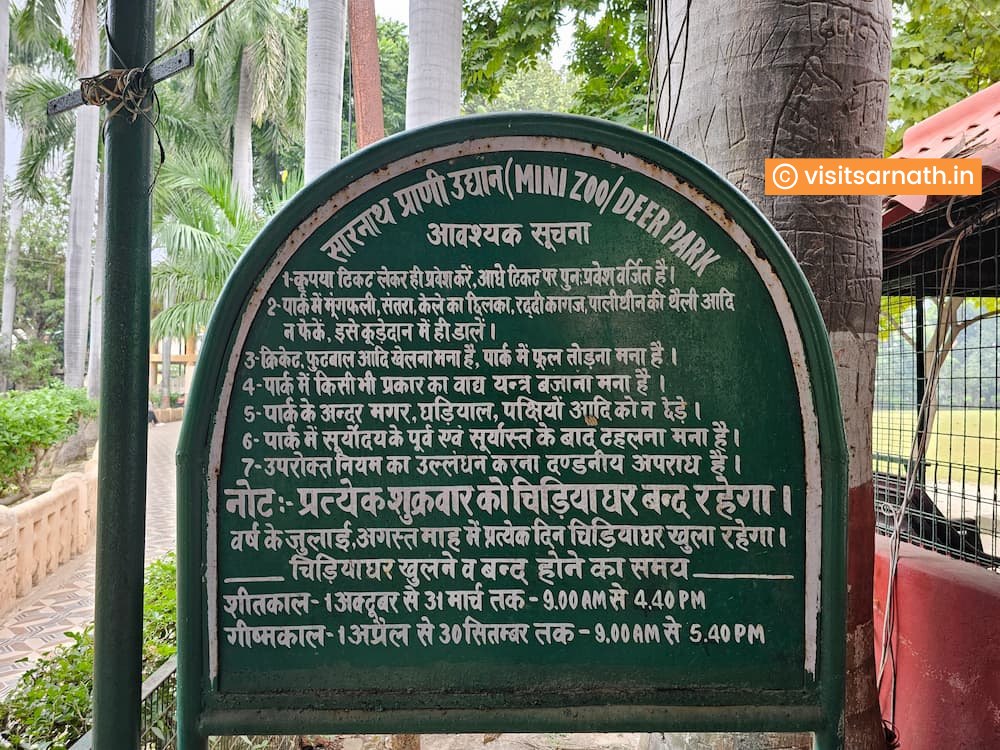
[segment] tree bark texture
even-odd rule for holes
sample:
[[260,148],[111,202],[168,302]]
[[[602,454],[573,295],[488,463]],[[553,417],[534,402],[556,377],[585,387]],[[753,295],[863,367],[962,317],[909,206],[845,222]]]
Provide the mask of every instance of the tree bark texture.
[[[66,254],[64,320],[64,380],[67,386],[79,388],[84,385],[89,318],[91,258],[95,224],[99,122],[100,113],[98,107],[82,106],[75,110],[76,123],[69,217],[69,236]],[[99,44],[96,0],[77,0],[74,10],[75,51],[78,77],[91,76],[98,73]]]
[[410,129],[457,116],[460,112],[462,17],[462,0],[411,0],[409,7],[409,54],[406,111],[406,128]]
[[382,139],[385,135],[377,25],[374,0],[348,0],[351,47],[351,66],[355,109],[357,146],[362,148]]
[[253,185],[253,159],[251,133],[252,128],[253,66],[248,49],[244,47],[241,55],[239,84],[236,111],[233,127],[232,185],[237,195],[247,210],[252,209],[254,192]]
[[782,235],[808,278],[827,327],[837,368],[850,463],[845,747],[857,750],[885,747],[874,677],[872,602],[873,598],[874,514],[871,478],[871,426],[881,271],[881,226],[879,197],[764,196],[764,159],[772,157],[881,157],[886,123],[890,40],[890,0],[845,0],[835,3],[788,0],[700,0],[694,3],[654,0],[652,6],[657,93],[657,126],[660,136],[713,167],[754,201]]
[[343,89],[347,11],[346,0],[310,0],[308,15],[306,73],[305,154],[305,182],[310,182],[337,163],[341,157]]
[[94,272],[92,276],[91,289],[90,342],[88,357],[87,378],[88,397],[97,401],[100,393],[100,378],[102,351],[103,304],[104,290],[104,273],[106,254],[106,199],[105,180],[103,174],[99,177],[97,210],[98,216],[94,256]]

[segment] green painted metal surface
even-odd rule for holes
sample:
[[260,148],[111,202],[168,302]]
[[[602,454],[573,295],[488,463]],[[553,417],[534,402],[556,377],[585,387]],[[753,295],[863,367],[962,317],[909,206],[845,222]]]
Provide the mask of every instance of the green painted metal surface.
[[693,159],[636,132],[586,119],[527,115],[460,120],[391,139],[348,160],[300,193],[263,231],[230,279],[208,331],[179,451],[181,591],[181,718],[194,743],[207,732],[344,728],[419,731],[474,729],[810,729],[835,738],[842,703],[845,453],[832,361],[818,312],[801,275],[775,232],[734,189]]
[[[122,113],[106,121],[106,232],[107,242],[105,266],[94,271],[104,274],[104,317],[102,335],[99,474],[97,519],[95,602],[95,648],[93,710],[93,741],[95,750],[116,750],[138,746],[140,740],[143,574],[145,523],[149,333],[151,216],[150,205],[152,126],[147,118],[130,119]],[[108,50],[108,68],[142,67],[153,54],[155,5],[151,0],[112,2],[107,3],[107,34],[115,40],[115,50]]]

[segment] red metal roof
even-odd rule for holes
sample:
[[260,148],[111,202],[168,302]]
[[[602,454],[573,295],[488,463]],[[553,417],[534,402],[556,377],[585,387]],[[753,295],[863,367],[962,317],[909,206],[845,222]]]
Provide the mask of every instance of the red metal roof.
[[[892,158],[980,158],[983,163],[983,189],[1000,179],[1000,83],[996,83],[910,127],[904,132],[902,148]],[[929,195],[898,195],[887,198],[884,203],[883,216],[883,229],[911,214],[919,212],[942,201],[944,197]]]

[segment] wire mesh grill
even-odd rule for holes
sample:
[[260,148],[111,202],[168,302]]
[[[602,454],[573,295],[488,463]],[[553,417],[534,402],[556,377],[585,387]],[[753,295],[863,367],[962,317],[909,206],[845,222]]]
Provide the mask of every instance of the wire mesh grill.
[[[976,225],[977,220],[997,208],[1000,194],[994,190],[977,199],[940,207],[897,224],[885,235],[886,263],[883,286],[873,428],[873,450],[878,528],[888,534],[899,516],[903,540],[994,569],[1000,565],[1000,525],[998,521],[998,428],[1000,413],[1000,305],[998,283],[1000,221],[992,217]],[[973,231],[960,241],[953,287],[942,299],[942,285],[956,233],[952,226],[972,221]],[[926,436],[926,451],[914,453],[912,460],[913,490],[904,504],[907,471],[915,438]],[[922,418],[918,408],[925,395],[929,399]],[[935,367],[938,371],[936,389],[930,381]],[[941,243],[927,245],[931,238],[941,238]]]

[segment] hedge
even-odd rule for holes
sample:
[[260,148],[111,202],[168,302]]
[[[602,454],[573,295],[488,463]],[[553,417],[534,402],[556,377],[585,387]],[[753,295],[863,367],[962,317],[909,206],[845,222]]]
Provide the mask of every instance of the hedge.
[[0,494],[14,487],[24,494],[30,493],[29,485],[47,451],[73,435],[78,429],[81,418],[93,416],[96,412],[96,405],[88,399],[83,389],[68,389],[60,385],[55,385],[31,391],[12,391],[0,395]]

